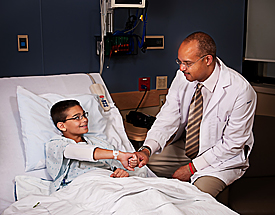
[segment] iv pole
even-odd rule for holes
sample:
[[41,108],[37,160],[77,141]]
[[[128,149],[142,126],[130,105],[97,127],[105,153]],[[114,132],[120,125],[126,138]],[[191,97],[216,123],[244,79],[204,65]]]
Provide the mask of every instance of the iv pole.
[[100,0],[100,4],[101,22],[101,33],[100,52],[100,75],[102,75],[104,64],[104,38],[106,35],[106,33],[113,33],[113,10],[111,7],[111,0]]

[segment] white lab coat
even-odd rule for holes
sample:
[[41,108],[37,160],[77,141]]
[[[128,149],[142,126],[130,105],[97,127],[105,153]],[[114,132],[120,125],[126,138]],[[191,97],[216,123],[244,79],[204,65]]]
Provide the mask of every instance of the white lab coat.
[[[191,178],[192,183],[199,177],[207,175],[216,177],[222,180],[228,185],[243,175],[249,165],[247,157],[251,150],[254,142],[252,130],[256,105],[256,93],[248,82],[237,72],[224,65],[222,61],[218,59],[218,64],[220,67],[220,75],[216,87],[210,100],[203,114],[200,130],[200,137],[199,152],[197,156],[193,161],[194,164],[203,158],[207,165],[203,168],[198,170]],[[196,82],[189,82],[181,71],[178,70],[169,90],[166,101],[157,117],[156,121],[148,133],[146,140],[154,140],[161,146],[161,151],[171,136],[177,131],[174,141],[178,140],[187,124],[189,107],[193,95],[195,91]],[[249,147],[248,152],[246,157],[244,150],[245,144]]]

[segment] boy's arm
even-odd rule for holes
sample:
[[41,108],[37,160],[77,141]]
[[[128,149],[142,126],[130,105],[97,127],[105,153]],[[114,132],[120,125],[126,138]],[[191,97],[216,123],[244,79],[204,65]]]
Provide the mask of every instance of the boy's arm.
[[[103,149],[93,145],[92,145],[71,144],[70,144],[66,146],[64,153],[64,157],[66,158],[78,160],[83,161],[87,161],[96,162],[101,159],[115,159],[114,152],[113,150]],[[134,171],[134,169],[130,167],[129,166],[129,161],[128,161],[133,155],[134,154],[130,153],[118,151],[118,155],[117,155],[116,159],[120,161],[125,168],[131,171]]]
[[65,148],[64,153],[64,157],[69,159],[73,159],[82,161],[86,161],[97,162],[96,158],[95,160],[94,157],[94,151],[97,147],[98,146],[90,145],[72,144],[68,144]]

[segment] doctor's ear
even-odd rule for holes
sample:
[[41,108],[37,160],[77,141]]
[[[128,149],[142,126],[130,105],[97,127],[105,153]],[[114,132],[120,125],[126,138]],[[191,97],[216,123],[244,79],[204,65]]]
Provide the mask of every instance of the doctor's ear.
[[65,124],[64,126],[64,122],[58,122],[57,125],[57,127],[60,131],[65,132],[67,130]]
[[213,60],[214,59],[212,55],[210,55],[210,54],[206,56],[207,66],[210,66],[212,64]]

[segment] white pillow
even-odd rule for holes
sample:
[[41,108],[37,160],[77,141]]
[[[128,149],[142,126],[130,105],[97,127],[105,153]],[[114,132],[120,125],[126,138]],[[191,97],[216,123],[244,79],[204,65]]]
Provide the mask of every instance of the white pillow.
[[103,115],[103,110],[99,104],[97,96],[92,94],[72,95],[63,95],[48,93],[50,94],[37,95],[27,90],[20,86],[17,86],[17,97],[20,116],[23,140],[25,148],[26,162],[26,166],[25,171],[30,171],[45,168],[45,143],[49,141],[51,138],[60,133],[53,123],[50,116],[50,109],[52,105],[58,101],[68,99],[73,99],[78,100],[85,111],[89,112],[89,134],[95,135],[106,140],[106,136],[104,135],[107,123],[107,119]]

